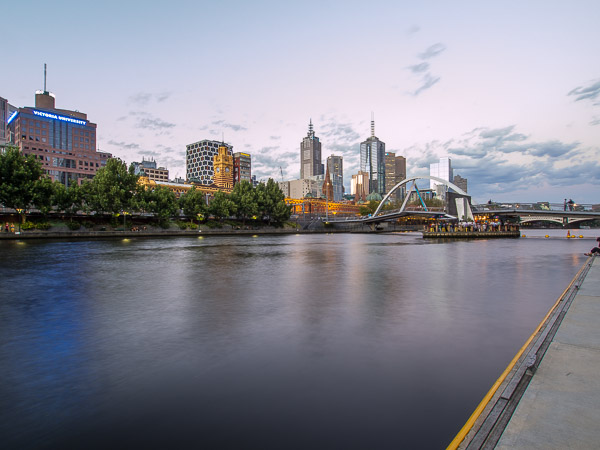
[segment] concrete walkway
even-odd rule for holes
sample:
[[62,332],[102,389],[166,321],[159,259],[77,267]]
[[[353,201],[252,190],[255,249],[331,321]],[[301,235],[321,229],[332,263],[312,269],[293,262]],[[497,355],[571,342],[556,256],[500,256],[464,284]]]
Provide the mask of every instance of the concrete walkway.
[[546,352],[517,406],[496,447],[500,449],[600,449],[600,257],[593,257],[592,263]]

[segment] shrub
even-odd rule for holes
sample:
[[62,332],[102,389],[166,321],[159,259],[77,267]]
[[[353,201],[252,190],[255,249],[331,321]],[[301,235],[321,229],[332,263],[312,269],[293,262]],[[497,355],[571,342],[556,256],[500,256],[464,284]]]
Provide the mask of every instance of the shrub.
[[35,224],[31,222],[27,221],[21,224],[21,230],[30,230],[35,229]]
[[41,222],[36,224],[35,223],[35,228],[39,230],[47,230],[52,226],[47,222]]
[[75,231],[80,229],[81,225],[79,222],[75,222],[75,221],[73,222],[67,222],[67,226],[70,230]]

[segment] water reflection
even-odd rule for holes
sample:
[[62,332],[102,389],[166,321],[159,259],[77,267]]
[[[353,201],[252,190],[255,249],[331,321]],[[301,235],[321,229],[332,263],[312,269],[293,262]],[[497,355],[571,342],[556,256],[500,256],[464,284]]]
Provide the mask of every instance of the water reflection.
[[581,249],[568,240],[426,241],[415,235],[306,235],[298,236],[143,240],[118,241],[1,243],[0,330],[1,403],[0,438],[11,447],[204,446],[392,448],[404,447],[439,448],[447,444],[583,263],[588,242],[581,242]]

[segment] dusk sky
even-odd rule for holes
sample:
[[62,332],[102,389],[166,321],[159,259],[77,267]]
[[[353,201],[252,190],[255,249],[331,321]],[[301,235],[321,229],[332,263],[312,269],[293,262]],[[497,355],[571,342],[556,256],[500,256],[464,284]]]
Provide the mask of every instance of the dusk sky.
[[386,149],[406,157],[408,176],[429,175],[429,164],[449,155],[455,173],[467,178],[474,203],[488,201],[561,201],[569,197],[579,203],[600,203],[600,2],[596,0],[472,2],[344,1],[212,1],[60,1],[49,2],[22,0],[3,3],[4,54],[0,76],[0,95],[16,107],[33,106],[35,91],[43,88],[43,64],[48,63],[47,88],[56,95],[56,107],[83,111],[98,127],[98,147],[129,163],[151,158],[170,170],[170,177],[185,176],[185,145],[204,139],[223,140],[252,155],[252,170],[258,179],[281,181],[280,166],[286,180],[299,178],[299,148],[311,118],[323,149],[323,161],[331,154],[344,156],[344,182],[348,193],[352,174],[358,171],[359,143],[370,135],[371,112],[375,115],[375,134],[386,143]]

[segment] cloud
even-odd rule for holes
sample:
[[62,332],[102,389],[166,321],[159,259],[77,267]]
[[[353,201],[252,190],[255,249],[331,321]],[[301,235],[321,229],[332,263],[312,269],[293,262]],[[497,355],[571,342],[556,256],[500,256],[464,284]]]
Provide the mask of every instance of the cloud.
[[234,131],[245,131],[248,129],[247,128],[241,125],[234,124],[228,123],[223,120],[219,120],[211,122],[214,125],[219,126],[223,128],[228,128],[233,130]]
[[600,125],[600,117],[595,117],[591,120],[593,121],[590,121],[590,125],[594,126],[596,125]]
[[426,50],[418,55],[418,57],[422,62],[408,66],[406,69],[410,71],[411,73],[420,77],[420,84],[415,90],[411,92],[411,95],[416,96],[429,89],[439,82],[441,78],[432,74],[430,70],[430,63],[426,61],[437,56],[446,50],[446,46],[441,43],[437,43],[427,48]]
[[135,149],[139,148],[139,144],[135,143],[127,143],[122,141],[118,142],[120,141],[108,140],[107,144],[122,148],[131,149]]
[[145,106],[149,104],[153,100],[159,103],[163,102],[169,98],[173,94],[170,92],[164,92],[155,94],[148,92],[139,92],[134,94],[129,97],[129,101],[139,106]]
[[[434,141],[409,147],[398,153],[406,156],[409,176],[428,175],[430,163],[437,162],[441,156],[451,157],[454,172],[468,179],[468,192],[479,200],[495,197],[503,193],[528,192],[543,194],[545,189],[561,189],[575,185],[586,183],[593,186],[600,186],[600,149],[585,148],[578,142],[564,142],[556,139],[544,141],[531,140],[527,135],[517,132],[515,124],[500,128],[477,127],[455,139],[444,141]],[[544,198],[533,198],[529,201],[552,200]]]
[[428,62],[423,62],[415,65],[409,66],[408,65],[408,69],[412,72],[416,74],[418,74],[423,73],[428,71],[430,66]]
[[277,140],[281,139],[281,136],[270,136],[269,138],[272,140]]
[[430,59],[440,54],[447,49],[446,48],[442,43],[437,43],[429,47],[422,53],[418,56],[422,59]]
[[588,99],[591,100],[595,100],[600,94],[600,80],[594,82],[590,85],[586,87],[582,87],[580,86],[570,91],[567,95],[575,97],[575,101],[579,101]]
[[412,25],[411,28],[410,26],[406,32],[408,36],[415,34],[420,31],[420,27],[417,25]]
[[155,117],[148,113],[144,112],[131,112],[130,115],[136,118],[136,122],[135,127],[138,128],[153,130],[164,130],[169,129],[175,127],[175,124],[167,122]]
[[425,74],[422,80],[422,85],[414,91],[413,96],[417,96],[422,92],[430,88],[438,82],[440,81],[440,77],[436,77],[430,76],[432,75],[428,73],[426,74]]

